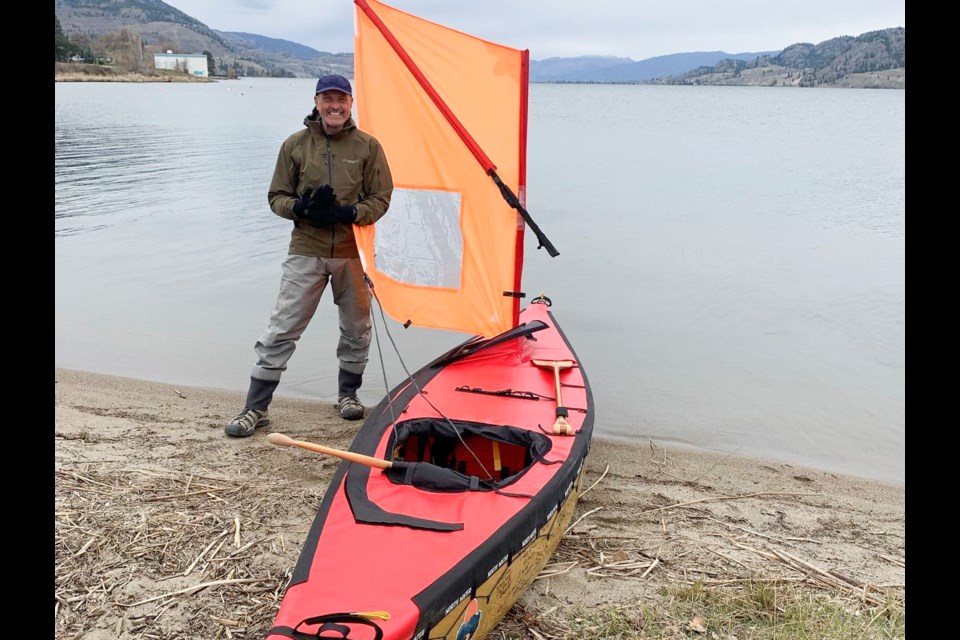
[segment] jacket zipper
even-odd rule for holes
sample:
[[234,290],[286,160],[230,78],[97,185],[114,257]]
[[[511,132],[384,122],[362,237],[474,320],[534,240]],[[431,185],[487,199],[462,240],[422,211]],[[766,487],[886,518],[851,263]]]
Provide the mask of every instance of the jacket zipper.
[[[328,182],[332,189],[333,185],[333,158],[331,142],[332,138],[324,132],[325,140],[326,138],[327,154]],[[331,235],[331,252],[329,257],[333,258],[335,254],[335,248],[336,236],[335,225],[331,225],[330,231]]]

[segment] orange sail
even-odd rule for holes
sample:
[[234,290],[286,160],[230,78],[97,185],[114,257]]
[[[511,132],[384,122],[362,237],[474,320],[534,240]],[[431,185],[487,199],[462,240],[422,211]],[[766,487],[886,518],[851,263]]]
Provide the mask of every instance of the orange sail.
[[490,338],[518,324],[525,221],[530,222],[524,209],[527,101],[529,53],[490,42],[407,14],[374,0],[355,0],[356,10],[354,66],[358,125],[382,142],[396,186],[388,213],[375,225],[356,227],[361,257],[375,295],[384,311],[398,322],[409,325],[459,331]]

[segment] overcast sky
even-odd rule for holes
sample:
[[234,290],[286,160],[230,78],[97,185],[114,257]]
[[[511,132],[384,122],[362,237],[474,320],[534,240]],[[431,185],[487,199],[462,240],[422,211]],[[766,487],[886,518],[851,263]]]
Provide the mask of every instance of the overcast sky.
[[[727,53],[778,51],[797,42],[819,43],[834,37],[896,27],[905,27],[905,0],[451,0],[392,0],[385,4],[428,20],[501,44],[530,51],[531,60],[584,55],[609,55],[640,60],[661,55],[697,51],[723,51]],[[353,2],[349,0],[164,0],[169,4],[216,30],[243,32],[292,41],[318,50],[336,53],[353,51]]]

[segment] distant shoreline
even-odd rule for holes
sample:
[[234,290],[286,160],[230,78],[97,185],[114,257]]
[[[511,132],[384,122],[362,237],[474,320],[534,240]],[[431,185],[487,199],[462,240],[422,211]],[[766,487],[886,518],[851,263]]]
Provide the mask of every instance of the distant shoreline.
[[183,82],[215,82],[222,78],[193,76],[188,74],[163,70],[156,70],[152,73],[143,73],[130,71],[107,65],[75,63],[55,63],[55,82],[132,82],[136,83],[155,82],[160,83]]
[[[136,83],[209,82],[241,79],[222,76],[200,77],[161,69],[149,74],[133,72],[106,65],[67,63],[55,63],[55,82],[132,82]],[[692,86],[796,86],[796,82],[783,70],[769,73],[762,68],[753,73],[745,73],[734,77],[729,74],[718,74],[711,78],[701,77],[695,82],[648,82],[626,83],[577,82],[539,82],[533,84],[628,84],[651,85]],[[818,85],[810,88],[834,88],[905,89],[905,69],[893,69],[888,71],[851,74],[836,83]]]

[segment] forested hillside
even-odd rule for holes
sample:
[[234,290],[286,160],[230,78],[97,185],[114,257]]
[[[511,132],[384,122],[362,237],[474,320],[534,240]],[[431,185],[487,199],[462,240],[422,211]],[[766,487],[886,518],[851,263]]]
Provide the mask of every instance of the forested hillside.
[[168,51],[176,53],[206,53],[213,61],[210,70],[213,75],[231,76],[310,77],[332,72],[352,72],[353,53],[332,53],[318,51],[297,43],[250,34],[217,31],[160,0],[54,0],[56,18],[63,35],[75,47],[88,53],[91,61],[106,60],[129,71],[148,73],[154,69],[153,53]]
[[759,56],[753,60],[726,59],[711,67],[700,67],[682,75],[660,78],[655,82],[666,84],[757,85],[775,86],[788,85],[803,87],[828,86],[869,86],[881,88],[905,88],[905,28],[898,27],[865,33],[857,37],[843,36],[831,39],[816,45],[808,43],[793,44],[778,54]]

